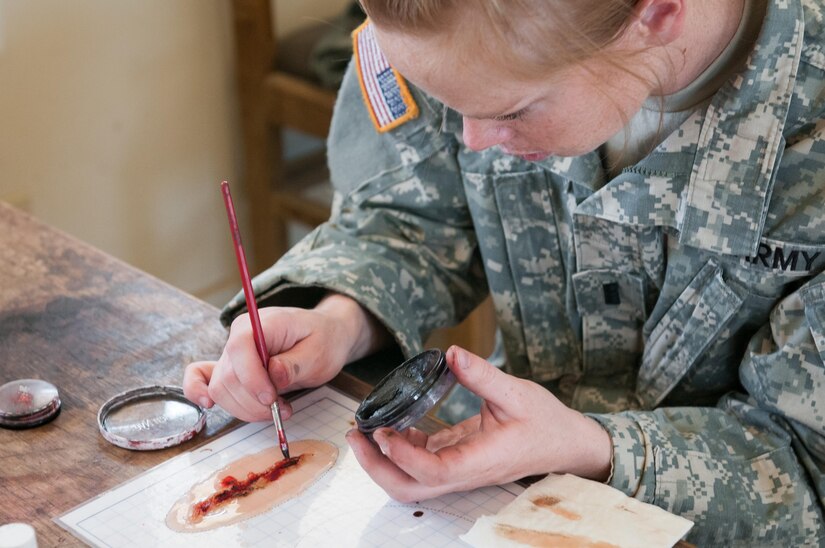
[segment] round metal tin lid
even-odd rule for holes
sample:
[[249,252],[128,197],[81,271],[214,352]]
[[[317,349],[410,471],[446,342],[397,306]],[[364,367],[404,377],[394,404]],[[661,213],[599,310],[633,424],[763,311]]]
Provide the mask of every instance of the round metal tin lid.
[[165,448],[177,445],[192,438],[203,428],[206,418],[204,410],[185,398],[182,388],[175,386],[147,386],[123,392],[111,398],[100,409],[98,415],[98,424],[101,433],[106,440],[117,446],[133,450],[152,450]]
[[0,426],[15,429],[23,429],[38,426],[52,420],[59,414],[61,403],[57,388],[50,383],[37,379],[19,379],[0,386]]

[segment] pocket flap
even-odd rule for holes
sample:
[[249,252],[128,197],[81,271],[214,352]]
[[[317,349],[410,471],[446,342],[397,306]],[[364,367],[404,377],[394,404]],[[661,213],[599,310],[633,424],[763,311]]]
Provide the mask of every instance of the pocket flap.
[[643,358],[637,381],[637,393],[639,400],[645,408],[652,409],[664,399],[718,337],[728,321],[742,305],[743,299],[724,282],[721,266],[711,259],[704,265],[666,313],[651,334],[646,344]]
[[802,298],[805,305],[805,314],[808,321],[813,338],[821,359],[825,363],[825,281],[804,287],[800,292]]

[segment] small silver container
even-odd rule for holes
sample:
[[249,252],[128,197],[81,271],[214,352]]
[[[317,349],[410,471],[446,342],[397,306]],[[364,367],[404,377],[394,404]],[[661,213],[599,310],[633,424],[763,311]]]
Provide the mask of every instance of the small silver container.
[[59,414],[61,407],[61,401],[56,387],[50,383],[37,379],[19,379],[0,386],[0,426],[12,429],[23,429],[35,427],[46,423],[52,420]]
[[112,444],[131,450],[154,450],[174,446],[193,438],[204,427],[206,417],[203,409],[186,399],[181,388],[176,386],[147,386],[119,393],[103,404],[98,413],[98,426],[103,437]]

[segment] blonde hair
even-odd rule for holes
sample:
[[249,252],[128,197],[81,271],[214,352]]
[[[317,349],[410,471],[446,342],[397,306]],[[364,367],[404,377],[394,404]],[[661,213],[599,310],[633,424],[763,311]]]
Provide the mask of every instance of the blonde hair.
[[[483,53],[515,75],[525,77],[540,77],[554,71],[592,59],[597,59],[647,84],[662,86],[657,76],[647,71],[645,66],[635,61],[639,50],[606,49],[617,42],[631,23],[639,0],[359,0],[365,12],[379,27],[415,35],[434,35],[453,32],[463,16],[477,14],[482,17],[481,25],[469,26],[477,34],[472,54]],[[623,115],[626,144],[615,164],[619,165],[627,153],[627,140],[630,136],[627,118]],[[607,85],[598,89],[610,100],[615,101]],[[662,130],[664,118],[663,99],[658,132]]]
[[617,41],[632,20],[634,9],[639,0],[360,0],[362,6],[372,21],[384,28],[414,34],[436,34],[450,30],[468,14],[479,14],[482,18],[482,25],[469,27],[483,34],[478,42],[513,71],[525,74],[543,73],[603,55],[604,49]]

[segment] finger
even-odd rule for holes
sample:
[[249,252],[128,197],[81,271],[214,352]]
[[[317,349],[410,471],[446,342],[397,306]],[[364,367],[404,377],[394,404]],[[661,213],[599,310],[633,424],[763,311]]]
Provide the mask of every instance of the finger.
[[318,373],[324,369],[324,354],[320,352],[317,346],[319,341],[315,340],[315,344],[310,344],[311,339],[304,339],[297,342],[291,347],[283,351],[276,356],[274,362],[275,368],[271,372],[273,380],[280,391],[287,391],[318,386],[331,379],[332,376],[326,377]]
[[312,333],[312,323],[304,321],[306,311],[285,307],[268,307],[259,309],[259,313],[265,333],[265,338],[269,355],[275,355],[287,351]]
[[409,503],[432,498],[446,492],[443,488],[433,488],[420,484],[393,464],[387,457],[356,428],[347,433],[346,438],[358,462],[376,484],[380,486],[394,499],[400,502]]
[[269,406],[275,401],[277,396],[275,388],[264,365],[256,355],[254,361],[248,362],[240,361],[248,355],[246,352],[242,352],[242,357],[235,357],[234,349],[227,349],[232,369],[239,384],[244,390],[248,394],[252,396],[262,405]]
[[310,339],[305,339],[294,346],[287,351],[277,355],[270,361],[271,367],[270,374],[279,392],[285,392],[305,388],[315,387],[332,379],[337,372],[329,368],[324,354],[320,354],[316,344],[310,344]]
[[481,415],[475,415],[451,427],[442,429],[428,438],[426,448],[432,452],[436,452],[444,447],[455,444],[462,439],[479,431],[481,423]]
[[267,340],[270,354],[268,374],[278,393],[287,392],[299,389],[315,387],[332,379],[344,365],[345,354],[335,351],[334,330],[330,333],[329,328],[318,315],[305,310],[285,308],[268,308],[263,322],[267,325]]
[[505,436],[497,435],[495,441],[486,435],[475,437],[471,434],[454,445],[448,445],[434,452],[413,445],[392,429],[383,428],[373,433],[373,437],[384,455],[402,471],[418,483],[439,493],[453,492],[461,490],[468,490],[520,477],[526,474],[513,475],[513,465],[521,461],[518,457],[514,458],[510,448],[523,446],[514,444]]
[[270,406],[262,404],[241,386],[231,366],[217,369],[209,385],[209,396],[225,410],[233,416],[239,419],[250,422],[266,420],[271,417]]
[[419,447],[426,447],[427,445],[429,436],[424,432],[413,427],[412,427],[400,433],[402,435],[412,444]]
[[402,471],[417,482],[429,487],[438,487],[457,482],[463,482],[465,471],[455,467],[448,461],[443,460],[439,455],[428,450],[424,447],[413,445],[403,436],[390,428],[383,428],[373,432],[373,438],[378,445],[382,453]]
[[248,413],[237,401],[229,391],[221,384],[211,383],[209,389],[209,395],[213,400],[218,405],[225,411],[236,418],[248,422],[254,422],[262,420],[262,417],[256,417]]
[[446,353],[447,364],[456,376],[458,382],[488,402],[504,410],[510,409],[520,398],[521,387],[518,379],[503,372],[485,360],[457,346],[451,346]]
[[205,361],[201,362],[194,362],[190,364],[185,368],[183,380],[183,388],[185,397],[194,403],[206,408],[213,407],[214,403],[208,392],[208,386],[215,366],[215,362]]
[[[269,406],[275,401],[276,392],[265,367],[267,364],[261,362],[249,323],[248,314],[237,317],[232,326],[229,338],[225,346],[223,358],[231,369],[240,386],[252,397],[256,399],[261,405]],[[237,390],[233,390],[237,398]]]
[[286,420],[290,418],[293,414],[293,410],[291,404],[283,398],[279,397],[277,399],[282,420]]
[[283,355],[270,357],[270,365],[269,374],[279,394],[306,387],[300,384],[301,365],[292,359]]

